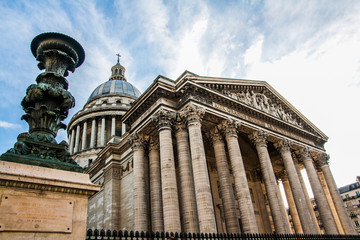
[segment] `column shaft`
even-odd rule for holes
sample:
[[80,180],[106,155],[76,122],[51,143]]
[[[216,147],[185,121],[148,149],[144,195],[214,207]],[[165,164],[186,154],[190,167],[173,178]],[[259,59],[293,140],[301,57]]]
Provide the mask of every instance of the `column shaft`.
[[237,131],[235,123],[228,121],[225,126],[226,126],[226,140],[228,148],[228,151],[231,163],[232,171],[234,179],[236,196],[237,196],[241,219],[242,229],[243,233],[257,233],[258,229],[255,215],[247,179],[246,173],[238,140]]
[[126,132],[126,127],[125,123],[122,123],[122,133],[120,134],[124,135]]
[[313,209],[313,206],[310,199],[306,186],[301,173],[300,168],[297,162],[296,161],[295,166],[296,170],[302,187],[306,200],[308,207],[310,211],[311,216],[316,228],[317,232],[317,234],[321,234],[321,232],[318,221],[316,217],[315,213]]
[[74,153],[77,153],[79,150],[80,132],[80,126],[78,123],[76,130],[76,137],[75,144]]
[[195,233],[199,232],[199,226],[197,213],[195,193],[193,177],[193,170],[192,172],[190,153],[187,130],[183,124],[177,126],[176,137],[176,141],[178,156],[178,163],[180,186],[180,199],[182,219],[182,224],[183,232],[188,232]]
[[317,171],[318,176],[324,192],[325,196],[327,200],[332,213],[333,217],[338,229],[340,235],[341,234],[345,234],[340,220],[338,215],[333,201],[327,185],[322,172],[321,171]]
[[200,228],[200,232],[205,233],[213,233],[217,232],[214,210],[211,190],[209,177],[202,136],[200,120],[195,120],[188,123],[188,130],[189,134],[192,164],[194,178],[194,182],[196,198],[198,214]]
[[114,116],[112,116],[111,129],[111,136],[115,136],[116,132],[116,117]]
[[144,146],[140,138],[135,138],[133,141],[133,162],[134,184],[134,231],[148,231],[148,202],[146,198],[146,183],[147,169]]
[[331,213],[331,210],[327,201],[325,195],[318,177],[316,173],[316,171],[311,158],[309,154],[305,154],[303,157],[304,166],[305,166],[310,183],[315,199],[319,212],[321,219],[324,225],[325,232],[328,234],[338,234],[336,224]]
[[303,234],[303,230],[302,229],[301,224],[296,207],[293,195],[291,191],[290,185],[288,180],[286,179],[282,179],[282,182],[284,187],[285,193],[289,207],[290,212],[292,219],[292,221],[294,228],[296,234]]
[[73,128],[71,132],[71,136],[69,150],[70,154],[73,154],[74,152],[74,145],[75,133],[75,129]]
[[222,203],[225,219],[227,233],[240,233],[240,228],[238,220],[236,205],[234,195],[232,184],[229,171],[225,149],[225,145],[223,140],[219,133],[215,131],[212,133],[212,137],[217,169],[218,176],[220,187]]
[[297,174],[294,162],[291,155],[290,148],[290,143],[284,140],[274,145],[279,149],[281,154],[288,178],[296,206],[299,218],[300,218],[302,228],[305,234],[316,234],[316,229],[315,224],[312,220],[311,216],[301,184]]
[[105,145],[105,130],[106,118],[104,117],[102,117],[101,121],[101,125],[100,140],[100,145],[103,146]]
[[149,157],[150,173],[150,188],[151,210],[151,214],[152,232],[164,232],[163,211],[162,197],[161,186],[161,182],[160,159],[158,145],[154,143],[150,145]]
[[86,148],[87,140],[86,142],[87,138],[87,121],[85,120],[83,124],[83,128],[82,139],[82,145],[81,150],[85,150]]
[[91,134],[90,141],[90,148],[94,148],[95,147],[96,139],[96,119],[94,118],[93,117],[92,122]]
[[164,222],[164,230],[168,232],[181,232],[181,228],[179,208],[178,195],[176,177],[174,157],[172,140],[171,129],[169,125],[164,125],[159,128],[160,157],[161,167],[162,196],[163,202]]
[[275,227],[276,233],[284,233],[289,234],[290,232],[289,225],[288,227],[286,214],[283,207],[281,195],[277,185],[277,183],[272,166],[269,154],[267,148],[265,137],[265,133],[261,132],[262,133],[256,132],[249,136],[253,141],[256,147],[260,163],[261,170],[265,185],[267,194],[274,223]]
[[338,215],[340,219],[343,229],[345,232],[345,234],[353,235],[357,234],[356,230],[355,230],[351,221],[348,215],[343,202],[340,196],[337,186],[330,169],[327,163],[323,163],[321,167],[322,172],[324,176],[333,201]]

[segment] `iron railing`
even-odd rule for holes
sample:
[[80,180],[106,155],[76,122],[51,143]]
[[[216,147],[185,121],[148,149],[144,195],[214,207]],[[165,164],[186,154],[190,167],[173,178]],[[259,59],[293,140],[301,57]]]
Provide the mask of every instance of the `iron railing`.
[[342,240],[353,240],[355,239],[360,240],[360,235],[328,235],[306,234],[231,234],[215,233],[211,234],[205,233],[183,233],[145,232],[123,231],[97,230],[93,230],[89,229],[86,236],[86,240],[179,240],[177,239],[186,240],[327,240],[331,239]]

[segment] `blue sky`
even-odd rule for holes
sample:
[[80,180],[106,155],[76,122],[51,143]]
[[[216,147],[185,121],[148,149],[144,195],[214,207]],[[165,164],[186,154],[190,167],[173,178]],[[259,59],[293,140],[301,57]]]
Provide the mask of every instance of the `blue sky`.
[[[96,1],[88,0],[40,1],[0,0],[0,132],[0,154],[12,147],[18,134],[28,130],[26,122],[19,119],[23,113],[20,103],[28,86],[33,83],[40,72],[30,50],[30,42],[39,33],[52,31],[64,33],[76,39],[85,48],[86,56],[84,64],[68,77],[70,91],[76,99],[76,107],[70,110],[68,121],[74,113],[81,109],[94,88],[109,78],[111,66],[116,63],[116,52],[122,55],[121,62],[127,69],[126,76],[129,81],[143,92],[159,74],[175,79],[186,69],[200,75],[260,80],[266,81],[281,94],[330,138],[325,147],[331,158],[331,168],[339,186],[354,182],[356,176],[360,174],[359,143],[360,129],[359,125],[360,79],[360,1],[325,0],[307,1],[278,0],[258,1],[200,1],[186,0],[172,1],[150,0],[128,1]],[[58,142],[67,137],[65,131],[60,131],[57,138]]]

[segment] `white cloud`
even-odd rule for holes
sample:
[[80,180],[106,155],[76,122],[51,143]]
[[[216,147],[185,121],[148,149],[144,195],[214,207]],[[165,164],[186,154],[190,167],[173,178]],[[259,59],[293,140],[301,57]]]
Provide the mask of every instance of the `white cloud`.
[[4,121],[0,120],[0,127],[3,128],[12,128],[17,129],[21,128],[21,126],[17,124],[11,123]]

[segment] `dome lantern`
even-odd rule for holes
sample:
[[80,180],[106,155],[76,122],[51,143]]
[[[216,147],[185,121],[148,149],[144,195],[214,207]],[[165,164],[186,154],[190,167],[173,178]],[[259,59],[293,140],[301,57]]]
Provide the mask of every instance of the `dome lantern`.
[[120,54],[116,54],[118,58],[117,61],[117,62],[111,69],[111,73],[112,71],[111,78],[110,76],[109,81],[112,80],[121,80],[126,81],[125,74],[125,67],[123,67],[120,63],[120,59],[121,55]]

